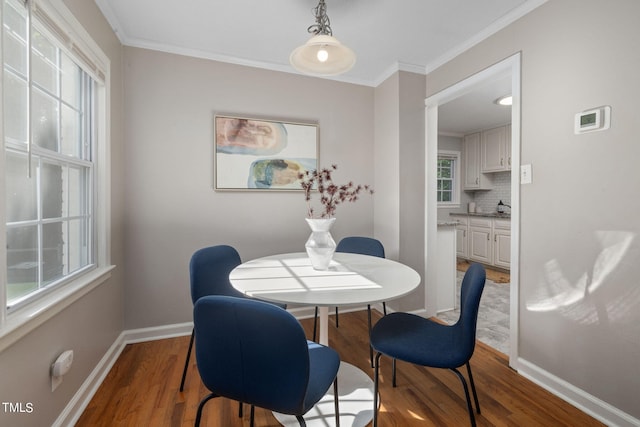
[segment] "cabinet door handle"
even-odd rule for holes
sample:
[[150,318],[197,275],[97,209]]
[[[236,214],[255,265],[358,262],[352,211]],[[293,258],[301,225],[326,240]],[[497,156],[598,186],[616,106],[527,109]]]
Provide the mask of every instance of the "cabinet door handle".
[[479,184],[479,178],[476,178],[475,183],[478,184]]
[[511,157],[509,157],[508,160],[508,165],[511,166]]
[[504,160],[502,157],[500,161],[500,166],[503,166],[504,164]]
[[494,242],[497,242],[497,235],[494,235]]
[[487,236],[487,240],[490,240],[490,237],[488,233]]

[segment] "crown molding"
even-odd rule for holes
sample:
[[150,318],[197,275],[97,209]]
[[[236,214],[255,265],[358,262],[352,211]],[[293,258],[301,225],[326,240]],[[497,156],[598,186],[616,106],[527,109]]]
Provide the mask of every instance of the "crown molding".
[[471,38],[453,48],[425,66],[400,62],[393,63],[376,78],[371,80],[353,78],[346,75],[322,77],[305,75],[295,70],[288,64],[282,64],[258,61],[177,46],[163,44],[147,40],[132,38],[126,34],[112,9],[108,0],[94,0],[109,23],[118,38],[123,45],[210,60],[268,70],[300,75],[305,77],[318,78],[371,87],[377,87],[395,73],[403,71],[425,75],[438,68],[517,20],[548,1],[549,0],[528,0],[522,5],[514,9]]
[[431,72],[473,47],[532,11],[547,2],[549,0],[528,0],[522,5],[514,9],[494,22],[489,26],[464,42],[451,49],[433,61],[426,65],[425,70],[427,74]]

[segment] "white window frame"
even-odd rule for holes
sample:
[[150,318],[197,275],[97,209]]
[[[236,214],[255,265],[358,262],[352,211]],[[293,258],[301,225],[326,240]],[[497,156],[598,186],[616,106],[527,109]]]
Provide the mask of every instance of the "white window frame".
[[460,162],[461,164],[461,154],[459,151],[445,150],[438,150],[438,161],[442,158],[453,159],[454,161],[453,191],[453,200],[445,202],[439,201],[437,202],[438,208],[455,208],[460,207],[461,177],[460,173],[461,169]]
[[[66,52],[84,68],[98,84],[94,94],[97,106],[94,116],[96,124],[96,133],[94,169],[94,204],[95,268],[87,271],[65,284],[9,312],[7,308],[6,293],[7,280],[6,261],[6,214],[4,209],[0,209],[0,259],[0,311],[0,352],[78,300],[96,287],[108,280],[114,267],[110,263],[110,99],[110,62],[108,58],[61,0],[30,0],[31,16],[43,23],[53,36],[62,41]],[[0,176],[0,205],[4,207],[6,186],[4,172]],[[0,170],[5,170],[5,158],[3,154],[0,158]],[[0,139],[4,145],[3,126],[0,126]],[[0,102],[0,113],[3,107]],[[0,21],[2,11],[0,6]]]

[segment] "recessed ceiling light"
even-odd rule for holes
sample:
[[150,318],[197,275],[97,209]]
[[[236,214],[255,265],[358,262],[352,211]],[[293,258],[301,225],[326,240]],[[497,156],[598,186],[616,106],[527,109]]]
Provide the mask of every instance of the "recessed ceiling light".
[[494,102],[499,105],[504,106],[511,106],[512,104],[512,95],[505,95],[495,100]]

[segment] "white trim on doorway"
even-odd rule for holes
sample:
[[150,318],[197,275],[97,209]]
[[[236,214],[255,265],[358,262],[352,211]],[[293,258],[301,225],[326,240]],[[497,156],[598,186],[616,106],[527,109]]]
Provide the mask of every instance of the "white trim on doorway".
[[436,179],[438,136],[438,107],[469,92],[495,79],[511,75],[513,102],[511,113],[511,126],[512,130],[511,141],[512,170],[511,191],[511,258],[510,327],[510,346],[509,363],[511,367],[518,370],[518,325],[519,277],[520,219],[520,117],[521,54],[517,53],[425,99],[426,132],[425,163],[426,167],[425,180],[426,195],[425,200],[425,284],[425,306],[428,317],[436,314],[435,302],[437,290],[432,284],[436,284],[437,261],[436,250],[437,216]]

